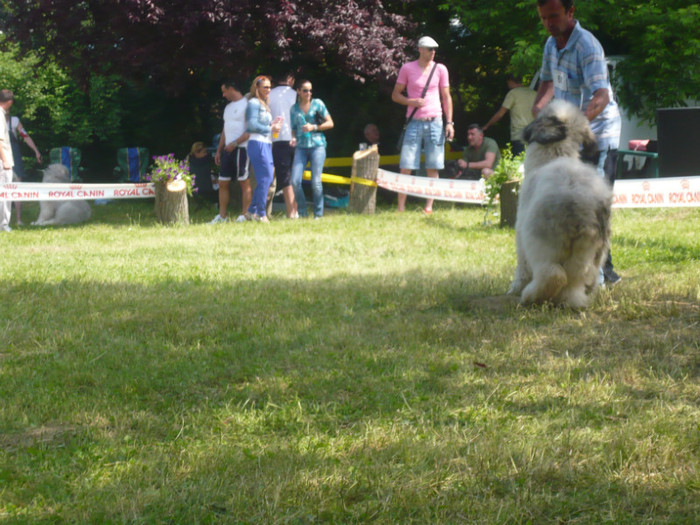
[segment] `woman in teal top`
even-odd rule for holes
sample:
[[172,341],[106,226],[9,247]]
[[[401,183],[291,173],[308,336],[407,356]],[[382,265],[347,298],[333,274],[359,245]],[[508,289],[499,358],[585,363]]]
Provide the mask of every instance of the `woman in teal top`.
[[306,200],[301,186],[303,173],[308,162],[311,167],[311,182],[314,206],[314,215],[316,219],[323,216],[324,201],[321,177],[326,155],[326,139],[323,132],[333,128],[334,123],[323,101],[317,98],[312,98],[312,84],[307,80],[302,80],[297,87],[297,103],[290,109],[290,121],[292,132],[291,146],[296,148],[292,168],[292,183],[300,216],[307,216]]

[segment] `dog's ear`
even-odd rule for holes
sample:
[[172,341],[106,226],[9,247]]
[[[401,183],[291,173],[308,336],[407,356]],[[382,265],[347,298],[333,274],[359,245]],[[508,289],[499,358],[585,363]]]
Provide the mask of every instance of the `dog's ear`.
[[587,132],[584,137],[582,143],[583,148],[581,154],[581,158],[591,158],[597,156],[598,150],[597,141],[595,136],[587,125]]
[[563,141],[566,137],[566,128],[565,123],[553,116],[540,117],[528,125],[523,131],[523,139],[528,143],[536,142],[542,144],[548,144]]

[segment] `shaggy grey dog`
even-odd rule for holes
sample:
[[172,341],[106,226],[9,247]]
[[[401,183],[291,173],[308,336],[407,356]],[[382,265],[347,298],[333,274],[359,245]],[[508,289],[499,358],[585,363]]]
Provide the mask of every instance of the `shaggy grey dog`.
[[564,101],[556,100],[551,102],[523,132],[523,138],[528,144],[524,165],[525,175],[519,197],[516,225],[516,242],[518,265],[508,294],[519,295],[521,304],[549,302],[576,308],[589,306],[598,285],[599,270],[609,247],[612,190],[595,168],[580,161],[579,155],[582,144],[585,153],[596,152],[596,139],[584,114],[576,106]]
[[[86,201],[78,200],[68,200],[64,201],[40,201],[40,213],[37,219],[32,225],[44,226],[47,225],[61,225],[78,223],[86,221],[91,217],[91,209],[89,205]],[[43,183],[70,183],[70,175],[68,169],[61,164],[51,164],[44,170]]]

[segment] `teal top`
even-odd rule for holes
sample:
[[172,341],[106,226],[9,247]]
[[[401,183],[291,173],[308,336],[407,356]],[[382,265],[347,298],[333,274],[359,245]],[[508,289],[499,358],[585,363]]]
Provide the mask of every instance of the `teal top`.
[[298,102],[293,105],[290,111],[290,123],[293,131],[297,139],[297,148],[312,148],[320,146],[325,148],[327,144],[325,136],[322,131],[316,131],[306,132],[302,131],[302,127],[306,124],[312,124],[319,125],[324,121],[328,114],[328,110],[322,100],[317,98],[312,98],[309,109],[306,113],[302,111]]

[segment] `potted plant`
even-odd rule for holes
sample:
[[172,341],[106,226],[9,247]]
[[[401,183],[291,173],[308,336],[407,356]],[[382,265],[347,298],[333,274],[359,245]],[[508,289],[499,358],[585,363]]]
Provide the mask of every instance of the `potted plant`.
[[497,196],[499,196],[500,208],[500,226],[506,226],[515,227],[518,199],[518,193],[523,175],[522,165],[526,154],[513,155],[510,143],[502,152],[501,160],[491,176],[485,182],[485,193],[487,198],[486,207],[486,215],[490,212]]
[[176,160],[174,153],[153,157],[154,165],[145,177],[146,181],[154,183],[155,191],[155,212],[158,220],[165,224],[172,224],[176,223],[189,224],[189,217],[187,196],[192,195],[195,176],[190,171],[187,162]]

